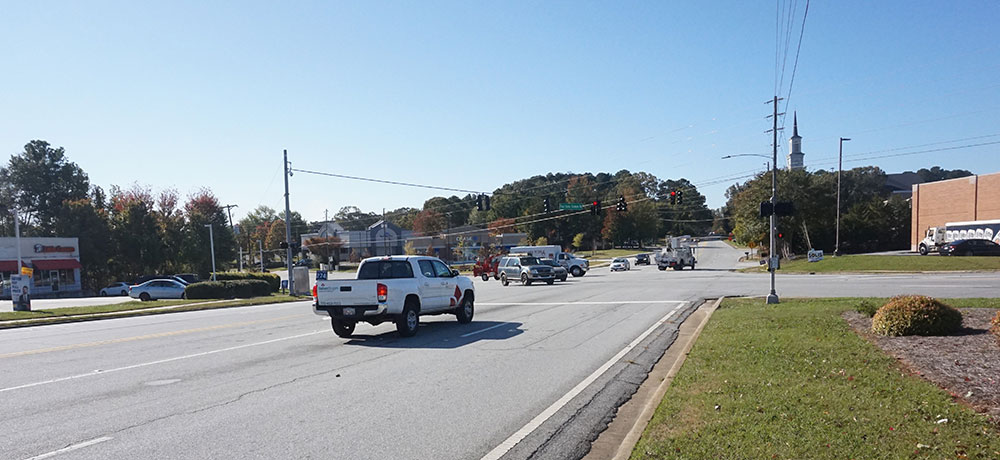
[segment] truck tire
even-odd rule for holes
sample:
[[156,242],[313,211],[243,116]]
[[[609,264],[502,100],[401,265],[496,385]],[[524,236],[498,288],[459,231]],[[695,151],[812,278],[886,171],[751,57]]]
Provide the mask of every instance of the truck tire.
[[463,299],[462,302],[456,310],[456,316],[459,323],[464,324],[470,323],[472,321],[474,313],[474,302],[468,292]]
[[403,309],[402,313],[397,317],[395,322],[399,335],[403,337],[411,337],[416,334],[419,324],[419,314],[415,305],[411,302],[407,302]]
[[503,286],[508,286],[509,284],[509,282],[507,278],[505,273],[501,273],[500,277],[500,281]]
[[334,331],[337,336],[344,338],[350,338],[355,330],[356,323],[347,321],[340,321],[335,319],[331,321],[333,331]]
[[682,270],[683,266],[684,265],[677,264],[679,265],[674,265],[672,268],[675,270]]
[[549,279],[551,280],[546,280],[546,284],[551,285],[553,285],[555,281],[554,279]]
[[489,280],[489,277],[487,273],[483,273],[481,276],[482,280],[485,282]]
[[573,277],[580,277],[584,275],[584,273],[582,269],[578,266],[573,266],[570,271]]
[[924,244],[920,244],[918,251],[920,255],[927,255],[929,251],[928,250],[927,246]]
[[695,268],[695,263],[693,260],[690,265],[691,269],[694,270]]
[[529,279],[527,274],[523,273],[521,275],[521,279],[522,285],[529,286],[532,284],[532,281]]

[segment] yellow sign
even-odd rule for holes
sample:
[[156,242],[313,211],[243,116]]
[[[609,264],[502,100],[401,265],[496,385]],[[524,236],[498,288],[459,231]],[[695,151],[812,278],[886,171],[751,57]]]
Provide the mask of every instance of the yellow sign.
[[33,276],[33,269],[28,267],[23,267],[22,265],[21,270],[21,274],[23,275],[30,276],[28,277]]

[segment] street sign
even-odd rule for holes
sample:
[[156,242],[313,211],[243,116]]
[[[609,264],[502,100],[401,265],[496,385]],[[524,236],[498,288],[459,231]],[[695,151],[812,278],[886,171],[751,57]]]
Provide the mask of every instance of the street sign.
[[583,210],[583,204],[581,203],[560,203],[559,208],[561,210]]
[[817,262],[823,260],[823,250],[810,250],[807,252],[808,262]]
[[30,277],[34,276],[33,275],[33,268],[21,266],[21,274]]

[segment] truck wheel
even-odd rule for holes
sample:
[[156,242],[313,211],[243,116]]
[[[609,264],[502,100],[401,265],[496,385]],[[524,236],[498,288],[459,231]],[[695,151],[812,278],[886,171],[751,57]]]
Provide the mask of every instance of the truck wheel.
[[684,267],[681,265],[674,265],[672,268],[675,270],[680,270]]
[[661,271],[665,271],[666,269],[666,267],[662,266],[658,266],[658,269]]
[[546,280],[546,284],[551,285],[553,285],[555,280],[553,279],[549,279],[551,280]]
[[690,266],[693,271],[695,268],[695,263],[693,260],[692,263],[691,262]]
[[922,244],[921,244],[918,251],[920,255],[927,255],[928,253],[928,249],[926,245]]
[[151,296],[147,293],[143,292],[145,293],[141,293],[139,297],[140,300],[145,302],[151,300]]
[[482,280],[485,282],[489,280],[489,277],[487,273],[483,273],[481,276]]
[[411,337],[416,334],[419,324],[419,315],[415,306],[411,303],[407,303],[404,307],[403,311],[396,319],[396,325],[398,333],[403,337]]
[[509,284],[509,282],[505,274],[502,273],[500,276],[500,281],[503,286],[508,286]]
[[355,330],[356,323],[352,322],[348,322],[335,320],[331,320],[332,328],[336,335],[343,338],[350,338]]
[[522,285],[529,286],[531,285],[531,280],[529,279],[527,274],[523,273],[521,275],[521,279]]
[[466,296],[463,300],[458,309],[456,309],[456,316],[459,323],[464,324],[470,323],[472,321],[474,313],[474,303],[467,293]]
[[575,266],[571,268],[571,273],[573,277],[579,277],[584,275],[583,271],[580,267],[576,266]]

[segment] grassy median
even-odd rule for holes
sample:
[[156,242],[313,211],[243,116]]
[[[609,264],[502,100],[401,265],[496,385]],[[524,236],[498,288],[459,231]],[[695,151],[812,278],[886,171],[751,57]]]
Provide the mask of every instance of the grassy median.
[[[131,301],[115,304],[91,306],[58,308],[43,310],[8,312],[0,312],[0,321],[63,318],[67,317],[111,313],[123,313],[119,315],[108,315],[113,317],[132,316],[165,312],[187,311],[278,303],[311,299],[307,297],[295,297],[287,295],[273,295],[246,299],[218,300],[158,300],[145,302],[139,301]],[[167,310],[149,310],[163,307],[177,307]]]
[[[789,261],[783,259],[779,273],[826,273],[849,272],[914,272],[937,271],[993,271],[1000,270],[1000,257],[952,257],[936,256],[849,255],[837,257],[827,256],[820,262],[808,262],[805,258]],[[747,272],[766,272],[766,266],[761,266],[740,270]]]
[[[760,300],[726,300],[706,326],[633,451],[632,459],[671,458],[683,459],[728,458],[792,459],[1000,458],[1000,433],[987,418],[953,400],[945,391],[901,369],[894,359],[854,333],[839,314],[854,307],[859,299],[784,300],[780,305],[766,305]],[[955,307],[997,306],[997,299],[947,300]]]

